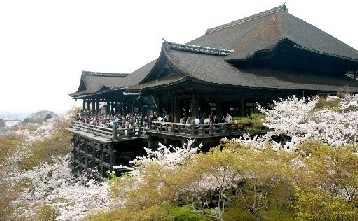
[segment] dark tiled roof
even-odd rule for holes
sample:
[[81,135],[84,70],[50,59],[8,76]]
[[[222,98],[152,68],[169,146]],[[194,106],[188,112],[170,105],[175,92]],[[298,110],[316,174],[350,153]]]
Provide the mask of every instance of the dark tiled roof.
[[[104,88],[111,89],[131,89],[136,90],[146,88],[156,88],[182,82],[190,78],[204,83],[252,88],[299,89],[305,90],[336,91],[344,90],[358,92],[358,81],[341,79],[324,76],[311,75],[300,73],[290,73],[283,71],[276,71],[258,70],[244,71],[230,65],[228,61],[242,60],[246,61],[254,56],[257,52],[270,51],[284,41],[292,42],[294,46],[314,53],[347,59],[354,63],[358,63],[358,51],[316,27],[288,13],[287,8],[283,5],[242,19],[207,30],[206,34],[184,45],[165,41],[159,58],[150,62],[127,76],[118,77],[120,75],[91,72],[82,73],[80,86],[78,91],[70,95],[75,97],[79,94],[95,93]],[[162,70],[162,65],[168,61],[175,73],[168,73],[164,71],[156,76],[157,71]],[[148,78],[149,74],[153,78]]]
[[325,54],[358,60],[358,51],[316,27],[288,13],[286,6],[281,6],[243,19],[241,19],[212,29],[208,29],[206,34],[192,41],[188,42],[189,45],[197,45],[205,47],[223,48],[228,49],[232,49],[235,51],[226,59],[245,59],[251,56],[256,52],[262,50],[272,49],[277,43],[283,39],[287,39],[308,50],[320,53]]
[[84,95],[88,95],[97,93],[102,92],[105,90],[110,91],[108,90],[123,89],[138,84],[149,72],[153,67],[156,61],[154,60],[143,66],[132,73],[131,74],[105,73],[96,72],[82,71],[79,88],[76,92],[69,94],[73,98],[79,97]]
[[235,21],[212,28],[207,29],[206,34],[209,34],[218,31],[238,25],[242,23],[250,21],[261,18],[265,16],[277,13],[281,11],[288,12],[286,5],[285,4],[280,6],[279,6],[269,10],[255,14],[245,18],[239,19]]
[[155,81],[151,81],[144,83],[138,84],[129,88],[131,90],[139,90],[149,88],[154,89],[152,88],[160,87],[164,87],[175,83],[184,82],[187,77],[186,75],[182,74],[178,73],[180,74],[171,75],[163,77]]
[[105,88],[110,88],[121,87],[123,84],[124,80],[128,75],[129,74],[119,73],[104,73],[96,72],[82,71],[79,88],[78,89],[75,93],[71,93],[70,96],[75,97],[77,97],[86,94],[94,93],[104,89]]
[[288,90],[293,89],[311,90],[330,91],[342,91],[343,89],[354,92],[358,92],[358,82],[347,78],[348,80],[324,76],[310,75],[302,73],[289,73],[282,71],[273,71],[261,70],[243,71],[236,68],[231,65],[224,60],[225,57],[215,56],[186,52],[175,50],[168,50],[167,54],[173,65],[187,75],[201,81],[215,84],[237,86],[252,88],[263,88],[284,89]]
[[148,74],[155,65],[158,59],[157,59],[148,63],[135,71],[129,75],[126,79],[125,83],[125,87],[130,87],[136,85],[142,81]]

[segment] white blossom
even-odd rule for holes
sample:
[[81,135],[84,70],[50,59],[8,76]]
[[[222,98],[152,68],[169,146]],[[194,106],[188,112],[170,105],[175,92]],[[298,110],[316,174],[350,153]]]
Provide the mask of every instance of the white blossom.
[[[358,126],[358,95],[347,95],[342,98],[334,96],[327,97],[326,102],[338,99],[339,103],[338,110],[328,109],[316,110],[314,109],[320,97],[306,98],[298,98],[294,96],[286,99],[281,99],[278,101],[274,101],[274,105],[273,109],[265,109],[259,105],[259,110],[266,115],[263,124],[271,130],[268,133],[262,136],[250,138],[249,136],[243,136],[234,140],[259,149],[270,147],[276,150],[281,149],[285,149],[293,152],[303,141],[311,139],[320,140],[330,145],[338,147],[357,142]],[[272,137],[279,136],[285,135],[287,139],[278,143]]]
[[49,205],[60,215],[55,219],[61,221],[76,220],[80,220],[90,213],[99,210],[105,210],[109,208],[111,204],[109,194],[109,187],[107,182],[101,182],[90,179],[84,174],[77,177],[72,173],[70,154],[53,159],[53,163],[42,163],[30,170],[24,171],[17,169],[16,164],[24,158],[28,158],[31,152],[28,144],[36,140],[41,140],[54,134],[58,129],[56,125],[60,120],[65,120],[69,116],[64,116],[60,119],[54,117],[40,124],[36,125],[36,130],[29,130],[24,126],[19,128],[15,133],[25,138],[25,142],[22,146],[17,148],[11,155],[7,157],[6,165],[8,169],[2,169],[3,181],[7,183],[10,188],[22,183],[26,184],[21,190],[17,199],[11,203],[16,210],[16,214],[26,221],[32,219],[36,216],[36,212],[44,205]]

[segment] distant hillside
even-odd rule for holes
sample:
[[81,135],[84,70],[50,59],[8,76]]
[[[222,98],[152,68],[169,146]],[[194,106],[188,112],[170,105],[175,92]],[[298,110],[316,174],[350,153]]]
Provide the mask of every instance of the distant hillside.
[[55,116],[57,116],[53,111],[43,110],[36,112],[31,114],[22,121],[25,123],[39,123],[51,118]]

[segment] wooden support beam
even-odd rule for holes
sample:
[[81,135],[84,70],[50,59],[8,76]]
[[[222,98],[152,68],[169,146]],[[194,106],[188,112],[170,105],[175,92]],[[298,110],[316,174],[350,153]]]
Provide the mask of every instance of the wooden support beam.
[[180,104],[180,100],[177,99],[177,97],[174,97],[173,100],[173,112],[172,110],[173,114],[173,122],[175,123],[179,123],[180,119],[180,110],[181,112],[180,108],[181,110]]
[[85,138],[83,143],[84,149],[84,153],[85,153],[84,157],[85,161],[83,162],[85,166],[85,169],[87,169],[88,159],[88,153],[87,142]]
[[104,163],[104,145],[102,144],[100,144],[100,173],[103,177],[105,176]]
[[95,101],[93,98],[92,103],[92,111],[91,109],[92,114],[93,114],[97,113],[95,111]]
[[90,102],[92,102],[88,99],[86,100],[87,106],[86,110],[87,108],[87,111],[90,111]]
[[199,117],[199,99],[197,95],[195,94],[193,94],[192,97],[192,120],[194,120]]
[[92,162],[93,162],[91,166],[92,169],[95,169],[96,155],[96,144],[94,141],[92,148],[92,154],[91,152],[92,158]]
[[109,114],[111,109],[110,110],[111,102],[109,101],[107,101],[106,110],[106,114]]
[[117,133],[117,126],[115,125],[113,125],[112,134],[112,138],[115,142],[118,138]]
[[221,100],[217,100],[216,103],[216,113],[217,117],[221,116],[223,114],[222,111],[222,104]]
[[99,107],[99,99],[96,99],[96,105],[95,112],[98,113],[99,113],[100,108]]
[[110,161],[110,167],[109,169],[111,173],[113,171],[114,161],[114,156],[113,143],[109,143],[109,147]]
[[240,98],[239,107],[239,112],[240,116],[245,116],[245,99],[243,94]]

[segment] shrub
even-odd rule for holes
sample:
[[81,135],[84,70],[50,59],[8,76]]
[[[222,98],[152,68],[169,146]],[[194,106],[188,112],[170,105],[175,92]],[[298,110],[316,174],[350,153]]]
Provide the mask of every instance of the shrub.
[[254,113],[249,116],[251,117],[234,117],[233,120],[236,123],[243,125],[245,130],[249,132],[259,132],[265,129],[265,128],[263,124],[263,120],[264,120],[266,116],[265,114],[258,113]]
[[325,109],[333,110],[335,111],[339,111],[340,107],[340,98],[338,97],[327,97],[329,98],[320,97],[317,102],[313,110],[314,111],[319,111]]
[[53,209],[50,205],[43,205],[37,213],[37,217],[36,220],[41,221],[55,221],[58,215],[58,212]]
[[191,207],[186,205],[187,206],[182,206],[174,207],[171,211],[170,215],[171,215],[173,221],[210,221],[210,218],[207,217],[197,212],[193,211]]
[[59,156],[64,155],[70,153],[71,149],[70,145],[70,141],[72,137],[70,133],[64,130],[60,130],[51,136],[51,137],[40,140],[34,141],[32,145],[30,146],[31,150],[31,154],[22,160],[19,164],[20,169],[29,170],[43,162],[53,163],[53,158]]

